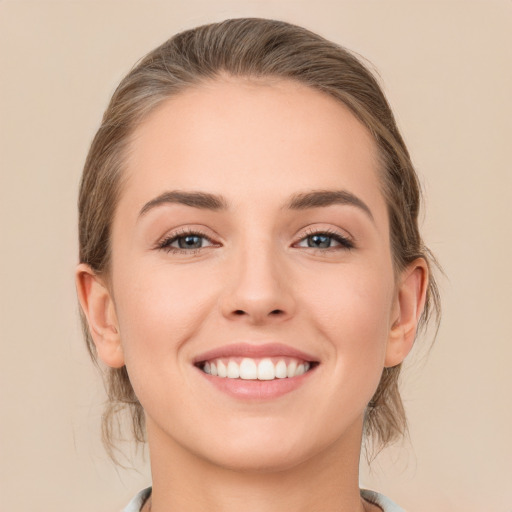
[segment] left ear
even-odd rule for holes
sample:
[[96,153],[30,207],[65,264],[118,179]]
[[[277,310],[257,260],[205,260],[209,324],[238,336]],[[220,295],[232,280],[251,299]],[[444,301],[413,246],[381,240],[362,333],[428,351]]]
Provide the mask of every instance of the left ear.
[[408,265],[401,275],[397,288],[393,313],[393,321],[389,335],[386,351],[385,367],[392,367],[400,364],[411,350],[415,339],[419,319],[424,308],[428,282],[428,267],[426,261],[422,258],[418,258]]

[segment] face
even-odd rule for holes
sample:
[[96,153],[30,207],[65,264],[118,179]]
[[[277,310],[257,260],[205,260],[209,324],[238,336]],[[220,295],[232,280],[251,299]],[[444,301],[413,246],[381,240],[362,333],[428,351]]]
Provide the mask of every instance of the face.
[[328,449],[336,451],[359,442],[365,408],[377,387],[386,359],[389,340],[397,314],[397,294],[390,250],[387,208],[379,186],[376,151],[369,133],[342,103],[305,86],[289,82],[256,83],[245,80],[226,79],[190,89],[166,101],[137,129],[131,142],[124,185],[113,223],[111,289],[120,344],[118,364],[126,364],[131,381],[146,414],[149,437],[224,467],[268,469],[294,465],[312,458]]

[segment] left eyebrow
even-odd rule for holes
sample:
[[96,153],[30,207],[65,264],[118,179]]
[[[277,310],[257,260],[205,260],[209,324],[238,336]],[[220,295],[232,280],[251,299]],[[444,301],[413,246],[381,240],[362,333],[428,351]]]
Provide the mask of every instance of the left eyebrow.
[[304,193],[294,194],[287,206],[288,209],[297,210],[303,210],[313,208],[326,207],[337,204],[354,206],[362,210],[374,223],[374,217],[369,207],[358,197],[349,191],[343,190],[320,190]]

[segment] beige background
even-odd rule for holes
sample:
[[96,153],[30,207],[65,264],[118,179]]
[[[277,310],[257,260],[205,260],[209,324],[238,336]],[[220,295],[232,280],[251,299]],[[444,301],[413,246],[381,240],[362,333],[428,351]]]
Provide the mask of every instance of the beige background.
[[136,462],[138,471],[113,467],[98,441],[103,389],[81,341],[72,273],[77,256],[75,207],[78,181],[87,148],[115,84],[138,58],[179,30],[228,17],[253,16],[273,17],[299,23],[364,55],[376,65],[424,184],[428,208],[424,223],[426,239],[442,263],[448,278],[441,281],[444,298],[444,320],[436,343],[428,358],[418,350],[403,381],[410,422],[411,442],[383,453],[374,463],[372,473],[363,465],[362,484],[388,494],[411,512],[512,512],[512,371],[512,252],[511,231],[512,173],[510,167],[511,109],[512,1],[308,1],[76,1],[0,2],[0,206],[1,238],[0,511],[104,512],[119,510],[135,492],[150,482],[147,464]]

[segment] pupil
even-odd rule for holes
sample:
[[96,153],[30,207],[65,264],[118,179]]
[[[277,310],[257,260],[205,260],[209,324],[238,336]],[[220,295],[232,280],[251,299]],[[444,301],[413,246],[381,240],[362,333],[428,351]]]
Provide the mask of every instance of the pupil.
[[320,234],[316,234],[309,237],[308,242],[308,247],[322,248],[326,248],[330,247],[331,240],[330,236]]
[[188,236],[181,237],[178,242],[179,247],[184,249],[197,248],[201,248],[202,244],[202,237],[195,235],[186,235]]

